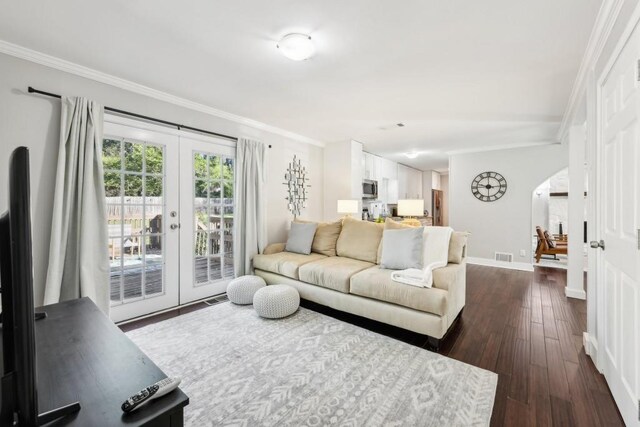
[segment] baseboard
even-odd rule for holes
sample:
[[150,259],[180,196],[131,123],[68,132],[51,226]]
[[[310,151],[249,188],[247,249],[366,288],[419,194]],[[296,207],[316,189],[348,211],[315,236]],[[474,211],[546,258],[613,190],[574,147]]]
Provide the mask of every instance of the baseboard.
[[575,289],[567,287],[565,287],[565,295],[568,297],[577,299],[586,300],[586,292],[582,289]]
[[534,270],[533,265],[529,263],[517,262],[511,262],[499,261],[492,259],[481,258],[475,257],[467,257],[466,259],[467,263],[477,265],[486,266],[516,270],[533,272]]
[[602,372],[598,365],[598,343],[596,339],[587,332],[583,332],[583,344],[586,354],[591,358],[594,365],[601,374]]

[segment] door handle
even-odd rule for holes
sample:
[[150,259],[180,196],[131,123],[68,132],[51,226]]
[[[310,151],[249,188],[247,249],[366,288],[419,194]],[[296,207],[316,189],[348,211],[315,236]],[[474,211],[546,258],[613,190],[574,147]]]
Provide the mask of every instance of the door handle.
[[605,244],[604,240],[599,240],[601,241],[590,241],[590,247],[595,249],[600,248],[603,250],[605,250]]
[[170,225],[170,228],[173,230],[180,228],[180,224],[178,224],[174,223]]

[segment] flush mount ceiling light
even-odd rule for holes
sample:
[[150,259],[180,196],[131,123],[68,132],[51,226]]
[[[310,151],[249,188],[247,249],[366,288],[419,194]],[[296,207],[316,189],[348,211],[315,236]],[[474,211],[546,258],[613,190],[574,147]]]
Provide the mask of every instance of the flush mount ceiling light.
[[295,61],[302,61],[311,58],[315,52],[315,47],[310,36],[298,33],[292,33],[285,36],[278,42],[277,47],[284,56]]
[[409,153],[404,153],[405,156],[410,159],[414,159],[418,157],[419,153],[417,152],[407,152]]

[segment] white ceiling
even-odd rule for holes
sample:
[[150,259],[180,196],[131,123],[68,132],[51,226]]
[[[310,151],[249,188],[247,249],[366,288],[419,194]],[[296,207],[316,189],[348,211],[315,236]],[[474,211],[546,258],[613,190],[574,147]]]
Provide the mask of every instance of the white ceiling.
[[[1,39],[230,112],[329,143],[351,139],[363,141],[365,149],[422,169],[447,168],[447,152],[491,146],[515,146],[555,139],[601,0],[346,0],[269,0],[236,1],[114,0],[106,1],[68,0],[3,0],[0,27]],[[274,43],[289,32],[308,32],[318,47],[316,56],[305,62],[292,62],[279,54]],[[416,150],[425,153],[412,161],[400,153]],[[394,125],[399,122],[407,124],[401,129]]]

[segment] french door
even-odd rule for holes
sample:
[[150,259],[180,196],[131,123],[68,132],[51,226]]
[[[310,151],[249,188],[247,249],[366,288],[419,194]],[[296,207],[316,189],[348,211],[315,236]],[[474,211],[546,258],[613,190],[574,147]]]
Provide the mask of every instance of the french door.
[[636,27],[600,88],[600,122],[601,131],[598,144],[599,160],[599,233],[604,242],[604,251],[599,251],[598,270],[598,357],[602,369],[620,411],[627,425],[640,425],[638,414],[640,391],[640,96],[638,61],[640,57],[640,30]]
[[142,316],[225,292],[227,281],[233,278],[234,146],[223,140],[187,136],[182,132],[107,115],[105,119],[103,158],[109,242],[111,318],[116,322]]
[[234,276],[233,257],[234,192],[235,149],[231,146],[222,145],[222,141],[216,145],[190,138],[182,137],[180,142],[181,172],[181,216],[182,220],[180,256],[181,260],[181,274],[180,299],[183,304],[209,296],[224,293],[228,282]]

